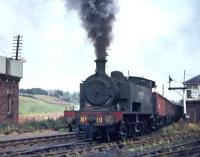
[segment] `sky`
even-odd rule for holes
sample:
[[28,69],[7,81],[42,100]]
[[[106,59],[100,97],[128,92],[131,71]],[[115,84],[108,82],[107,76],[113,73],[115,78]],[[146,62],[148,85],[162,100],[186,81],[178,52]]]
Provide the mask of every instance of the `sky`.
[[[186,80],[191,78],[199,74],[200,46],[200,0],[169,0],[165,1],[155,0],[118,0],[118,9],[115,22],[113,24],[113,39],[107,52],[108,54],[106,67],[106,71],[109,76],[112,70],[122,71],[126,77],[128,75],[143,77],[156,81],[157,86],[156,91],[161,93],[163,84],[165,87],[165,97],[177,100],[182,98],[176,92],[172,91],[168,91],[168,75],[173,79],[172,86],[182,86],[184,69],[186,72]],[[12,53],[12,41],[14,36],[19,34],[23,36],[23,43],[21,56],[27,61],[24,64],[23,78],[20,83],[20,88],[32,88],[39,87],[45,89],[59,89],[72,92],[79,91],[80,82],[95,72],[95,55],[93,46],[91,41],[87,38],[87,34],[82,25],[80,18],[75,10],[66,8],[64,0],[14,0],[0,0],[0,55],[10,57]]]

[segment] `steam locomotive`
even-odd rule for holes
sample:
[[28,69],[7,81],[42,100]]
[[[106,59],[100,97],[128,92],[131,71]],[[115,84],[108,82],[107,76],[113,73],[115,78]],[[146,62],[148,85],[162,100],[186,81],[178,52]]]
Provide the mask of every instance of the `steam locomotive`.
[[156,86],[154,81],[144,78],[131,76],[125,77],[122,72],[116,71],[111,72],[111,76],[109,76],[105,73],[105,69],[106,59],[95,59],[96,65],[96,73],[88,77],[85,81],[80,84],[80,111],[69,111],[65,110],[64,115],[68,124],[70,132],[74,125],[79,131],[83,131],[87,132],[89,137],[93,139],[99,136],[106,137],[109,141],[112,135],[117,136],[123,139],[131,137],[145,133],[171,123],[174,121],[179,119],[182,115],[183,110],[182,106],[178,106],[172,103],[168,100],[159,94],[151,91]]

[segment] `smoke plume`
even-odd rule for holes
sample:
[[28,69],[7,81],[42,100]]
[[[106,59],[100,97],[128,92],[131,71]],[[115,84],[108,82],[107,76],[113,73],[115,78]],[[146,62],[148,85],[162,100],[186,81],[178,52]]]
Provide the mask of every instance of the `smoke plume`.
[[76,9],[78,12],[81,18],[83,25],[86,30],[88,34],[88,36],[92,41],[95,48],[97,59],[106,59],[106,50],[110,44],[110,43],[112,39],[112,24],[115,19],[116,7],[116,0],[66,0],[67,2],[67,7],[70,9]]

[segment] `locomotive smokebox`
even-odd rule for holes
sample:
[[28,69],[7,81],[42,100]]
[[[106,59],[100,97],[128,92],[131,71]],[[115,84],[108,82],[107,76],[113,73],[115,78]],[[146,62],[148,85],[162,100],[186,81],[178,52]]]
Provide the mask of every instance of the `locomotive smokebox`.
[[105,73],[105,71],[106,61],[108,60],[104,59],[97,59],[95,60],[96,64],[96,73]]

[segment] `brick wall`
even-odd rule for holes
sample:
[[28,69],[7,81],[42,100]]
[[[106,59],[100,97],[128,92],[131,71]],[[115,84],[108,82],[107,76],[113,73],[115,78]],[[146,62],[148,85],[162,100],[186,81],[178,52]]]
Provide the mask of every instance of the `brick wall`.
[[0,124],[5,123],[16,123],[18,122],[19,108],[19,80],[16,79],[11,77],[9,78],[3,78],[3,80],[0,76]]

